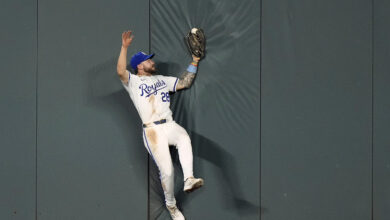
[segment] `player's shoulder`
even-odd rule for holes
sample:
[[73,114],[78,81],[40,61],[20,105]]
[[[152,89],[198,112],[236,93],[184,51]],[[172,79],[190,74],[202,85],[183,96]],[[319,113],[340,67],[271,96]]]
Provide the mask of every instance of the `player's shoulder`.
[[163,75],[156,75],[155,74],[156,78],[161,79],[166,79],[173,78],[177,78],[175,76]]
[[135,74],[128,70],[125,71],[127,71],[129,75],[133,76],[138,77],[137,74]]
[[138,81],[143,77],[141,76],[140,76],[137,74],[136,74],[129,72],[130,74],[130,80],[132,78]]
[[151,77],[157,80],[162,80],[166,77],[164,75],[156,74],[154,75],[151,76]]
[[165,77],[163,75],[159,74],[155,74],[151,76],[153,77],[160,78],[161,77]]
[[133,85],[139,81],[140,81],[139,78],[140,77],[136,74],[134,74],[128,70],[126,70],[127,74],[127,82],[122,81],[122,83],[126,86],[132,87],[130,86]]

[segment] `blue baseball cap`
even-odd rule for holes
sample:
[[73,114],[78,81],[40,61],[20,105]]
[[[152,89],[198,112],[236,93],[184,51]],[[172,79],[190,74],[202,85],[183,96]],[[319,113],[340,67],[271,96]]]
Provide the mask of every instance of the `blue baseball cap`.
[[131,67],[135,70],[137,70],[137,66],[144,61],[149,59],[153,57],[154,55],[154,53],[153,53],[149,55],[143,52],[138,52],[132,56],[131,61]]

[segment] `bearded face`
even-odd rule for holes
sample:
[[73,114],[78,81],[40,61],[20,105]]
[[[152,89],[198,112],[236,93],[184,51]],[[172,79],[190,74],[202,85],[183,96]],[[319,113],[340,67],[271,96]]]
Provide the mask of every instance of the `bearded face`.
[[147,60],[143,62],[142,61],[143,69],[146,72],[148,72],[152,74],[156,72],[156,69],[154,61],[153,61],[150,59]]

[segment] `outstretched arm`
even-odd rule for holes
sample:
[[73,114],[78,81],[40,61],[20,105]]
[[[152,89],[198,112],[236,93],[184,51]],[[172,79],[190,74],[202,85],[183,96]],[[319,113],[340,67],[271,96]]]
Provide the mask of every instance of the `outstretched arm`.
[[183,89],[188,88],[191,86],[194,79],[196,75],[198,62],[199,62],[200,58],[197,57],[193,55],[192,54],[193,60],[187,69],[179,78],[178,84],[177,85],[176,90],[180,90]]
[[120,53],[118,60],[117,67],[117,72],[122,82],[126,83],[127,85],[128,81],[128,74],[126,70],[127,63],[126,58],[127,60],[127,48],[130,46],[133,39],[134,35],[132,35],[132,31],[126,31],[122,33],[122,45]]

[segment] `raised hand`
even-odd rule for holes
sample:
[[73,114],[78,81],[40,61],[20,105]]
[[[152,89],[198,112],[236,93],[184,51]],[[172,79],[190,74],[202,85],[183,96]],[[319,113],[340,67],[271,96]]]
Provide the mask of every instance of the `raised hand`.
[[131,30],[129,30],[122,33],[122,46],[126,48],[130,46],[134,37],[134,35],[133,35]]

